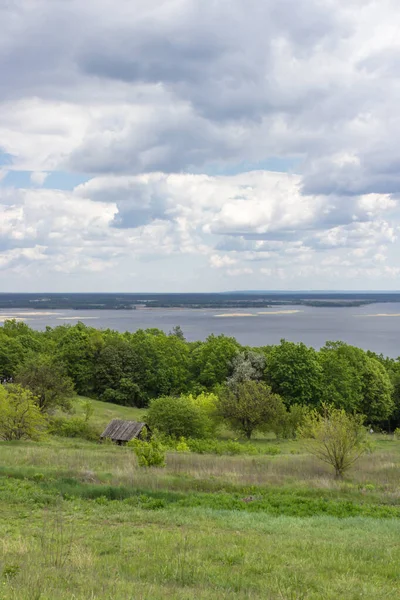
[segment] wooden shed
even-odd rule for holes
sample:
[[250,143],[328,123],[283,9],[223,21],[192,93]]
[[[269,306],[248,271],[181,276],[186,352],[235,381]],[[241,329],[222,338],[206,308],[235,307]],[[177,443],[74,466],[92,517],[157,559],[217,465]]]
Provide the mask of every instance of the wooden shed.
[[101,439],[105,439],[107,438],[118,444],[124,444],[133,439],[138,438],[143,429],[146,428],[150,432],[149,428],[145,423],[118,419],[113,419],[108,425],[101,435]]

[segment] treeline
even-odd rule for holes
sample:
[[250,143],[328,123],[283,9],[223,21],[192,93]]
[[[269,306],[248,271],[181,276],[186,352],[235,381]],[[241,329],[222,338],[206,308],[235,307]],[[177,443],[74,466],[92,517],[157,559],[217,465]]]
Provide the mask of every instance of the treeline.
[[[203,342],[187,342],[181,329],[177,326],[169,335],[157,329],[140,330],[133,333],[121,333],[111,330],[98,330],[80,323],[73,326],[65,325],[37,332],[24,323],[10,320],[0,327],[0,379],[4,382],[18,381],[29,387],[29,377],[34,377],[35,365],[42,365],[43,369],[37,371],[36,378],[52,376],[56,382],[70,381],[78,394],[128,406],[146,407],[153,398],[212,392],[219,394],[224,387],[248,381],[264,382],[276,394],[282,398],[286,407],[299,406],[318,407],[324,403],[365,415],[367,423],[391,430],[400,425],[400,361],[383,357],[340,342],[328,342],[319,352],[302,344],[282,340],[279,345],[254,348],[242,346],[232,337],[211,335]],[[43,401],[50,405],[52,398],[43,396]]]

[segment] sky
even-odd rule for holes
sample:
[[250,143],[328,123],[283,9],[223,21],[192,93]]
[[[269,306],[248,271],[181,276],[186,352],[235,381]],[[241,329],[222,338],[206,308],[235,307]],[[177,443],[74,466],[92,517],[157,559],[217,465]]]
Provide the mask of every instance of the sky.
[[400,2],[392,0],[115,0],[0,0],[0,292],[204,292],[253,289],[274,290],[400,290]]

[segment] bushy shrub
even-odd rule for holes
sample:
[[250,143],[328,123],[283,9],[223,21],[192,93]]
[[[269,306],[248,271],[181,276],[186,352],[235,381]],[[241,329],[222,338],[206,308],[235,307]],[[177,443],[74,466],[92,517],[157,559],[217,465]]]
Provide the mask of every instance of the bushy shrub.
[[184,437],[181,437],[177,442],[175,448],[177,452],[189,452],[191,451],[189,446],[187,442]]
[[297,431],[303,424],[309,412],[307,407],[297,404],[293,404],[275,423],[273,428],[274,432],[278,437],[286,439],[290,438],[295,439],[296,437]]
[[322,413],[315,410],[311,411],[298,431],[299,437],[304,440],[306,446],[310,453],[334,468],[336,478],[342,478],[352,465],[365,453],[371,449],[366,436],[366,431],[363,423],[364,417],[360,415],[353,415],[346,413],[344,409],[337,409],[331,406],[322,405]]
[[0,439],[6,441],[26,439],[39,439],[47,427],[47,422],[36,402],[36,399],[30,391],[19,385],[12,384],[0,385]]
[[163,434],[178,439],[183,436],[194,438],[204,438],[208,435],[210,424],[210,419],[202,408],[197,405],[188,396],[175,397],[168,396],[155,399],[150,402],[146,421],[152,430],[156,429]]
[[252,455],[269,454],[271,455],[280,454],[280,449],[274,446],[271,446],[259,448],[249,443],[242,443],[232,440],[225,441],[214,439],[188,439],[181,437],[178,442],[173,438],[164,438],[164,444],[169,448],[181,452],[191,452],[201,454],[230,455]]
[[96,427],[89,423],[86,418],[76,417],[54,417],[50,419],[49,429],[49,433],[61,437],[76,438],[80,438],[92,441],[98,441],[101,433]]
[[400,440],[400,428],[396,428],[394,432],[394,435],[395,439]]
[[165,449],[155,434],[149,441],[147,441],[140,439],[133,439],[126,445],[133,450],[137,457],[139,466],[147,468],[150,467],[165,467]]
[[220,419],[218,415],[218,396],[213,393],[203,392],[197,395],[190,394],[185,396],[190,402],[202,412],[206,431],[206,437],[214,437],[217,433],[218,428],[220,424]]

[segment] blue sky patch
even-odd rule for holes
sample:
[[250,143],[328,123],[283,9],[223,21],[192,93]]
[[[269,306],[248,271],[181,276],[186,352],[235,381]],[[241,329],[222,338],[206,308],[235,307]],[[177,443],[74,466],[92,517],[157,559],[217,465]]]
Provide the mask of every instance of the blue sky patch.
[[10,170],[6,175],[1,182],[3,186],[19,188],[34,188],[55,189],[68,191],[72,190],[78,185],[88,181],[89,177],[84,175],[59,171],[50,172],[42,185],[38,185],[31,182],[31,171],[22,171]]

